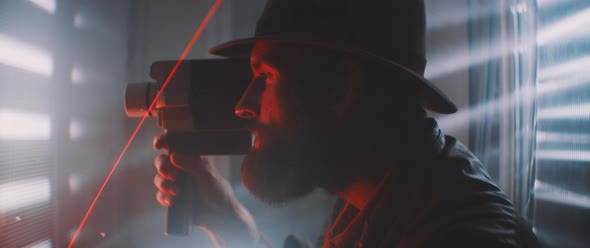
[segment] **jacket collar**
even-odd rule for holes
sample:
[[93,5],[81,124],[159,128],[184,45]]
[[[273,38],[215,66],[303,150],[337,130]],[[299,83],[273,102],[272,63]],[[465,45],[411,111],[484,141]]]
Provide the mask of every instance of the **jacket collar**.
[[[399,180],[398,172],[399,168],[392,167],[392,170],[388,172],[382,180],[376,194],[364,210],[359,210],[355,209],[348,204],[342,209],[326,235],[324,242],[324,247],[339,247],[343,248],[352,247],[361,247],[368,227],[368,220],[372,218],[371,216],[376,214],[373,212],[383,210],[375,207],[386,197],[390,195],[392,190],[396,191],[398,187],[393,185]],[[423,130],[421,137],[415,137],[418,139],[422,139],[418,148],[415,159],[410,166],[417,166],[428,160],[435,159],[443,154],[445,146],[445,137],[435,120],[431,118],[426,118],[424,122]]]
[[421,137],[425,140],[423,140],[422,154],[429,158],[433,158],[439,155],[443,152],[445,145],[445,137],[438,125],[436,121],[432,118],[426,118],[424,122],[424,131],[425,137]]

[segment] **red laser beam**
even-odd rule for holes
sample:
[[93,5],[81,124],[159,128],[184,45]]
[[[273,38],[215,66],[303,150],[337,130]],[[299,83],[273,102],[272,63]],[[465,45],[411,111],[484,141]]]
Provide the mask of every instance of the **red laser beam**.
[[113,166],[99,190],[96,196],[87,211],[69,245],[68,248],[72,248],[87,220],[104,190],[114,172],[133,141],[149,115],[148,115],[155,106],[157,101],[182,63],[196,42],[214,14],[217,10],[222,1],[223,0],[217,0],[213,5],[185,48],[174,67],[173,68],[158,93],[138,124]]

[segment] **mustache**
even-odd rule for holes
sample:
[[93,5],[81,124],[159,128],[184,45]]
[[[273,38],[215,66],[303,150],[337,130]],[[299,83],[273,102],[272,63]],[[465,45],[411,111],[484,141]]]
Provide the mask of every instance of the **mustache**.
[[252,133],[252,134],[257,136],[261,134],[271,134],[284,133],[288,133],[289,129],[272,125],[268,125],[256,122],[252,122],[247,125],[246,129]]
[[270,127],[267,125],[263,124],[256,120],[248,120],[243,127],[244,128],[253,133],[258,131],[259,130],[269,129],[268,128]]

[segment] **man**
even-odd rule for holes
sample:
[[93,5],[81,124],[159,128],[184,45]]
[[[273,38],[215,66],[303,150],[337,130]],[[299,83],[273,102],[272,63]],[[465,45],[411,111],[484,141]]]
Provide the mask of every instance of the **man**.
[[[255,38],[230,42],[212,49],[211,53],[229,57],[249,57],[254,77],[236,108],[236,115],[252,121],[252,132],[256,137],[252,151],[245,157],[242,168],[242,178],[246,187],[258,198],[271,204],[282,203],[305,196],[319,187],[339,196],[331,224],[322,241],[324,247],[521,247],[523,240],[519,220],[511,203],[491,180],[478,160],[454,138],[442,135],[434,120],[425,117],[424,108],[441,113],[453,113],[457,109],[448,98],[422,76],[424,71],[424,8],[422,0],[338,0],[270,0],[259,20]],[[206,227],[219,244],[229,247],[253,247],[263,241],[251,215],[237,200],[229,185],[207,161],[200,158],[175,153],[157,157],[155,163],[158,170],[155,180],[158,201],[165,206],[173,205],[173,198],[182,190],[174,182],[179,169],[190,173],[204,207],[194,210],[201,213],[194,224]],[[304,242],[291,238],[285,241],[285,247],[303,247]],[[166,149],[166,137],[160,136],[154,141],[157,149]]]

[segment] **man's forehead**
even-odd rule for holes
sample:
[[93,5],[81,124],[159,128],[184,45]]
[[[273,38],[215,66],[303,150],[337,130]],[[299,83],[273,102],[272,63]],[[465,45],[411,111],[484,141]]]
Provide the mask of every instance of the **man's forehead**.
[[272,63],[279,62],[276,60],[287,59],[285,58],[293,59],[292,57],[295,55],[301,55],[301,51],[305,49],[300,45],[292,44],[288,43],[272,41],[258,41],[254,46],[250,55],[250,60],[252,65],[259,65],[263,63]]
[[252,51],[252,53],[265,53],[269,51],[272,48],[276,46],[275,42],[267,41],[256,41],[254,45]]
[[259,67],[262,63],[265,63],[266,59],[265,57],[259,54],[252,53],[250,56],[250,62],[251,66],[255,67]]
[[250,55],[250,62],[253,66],[257,66],[261,64],[262,63],[268,62],[270,56],[271,56],[273,48],[274,45],[270,42],[262,41],[258,42],[256,42],[254,46]]

